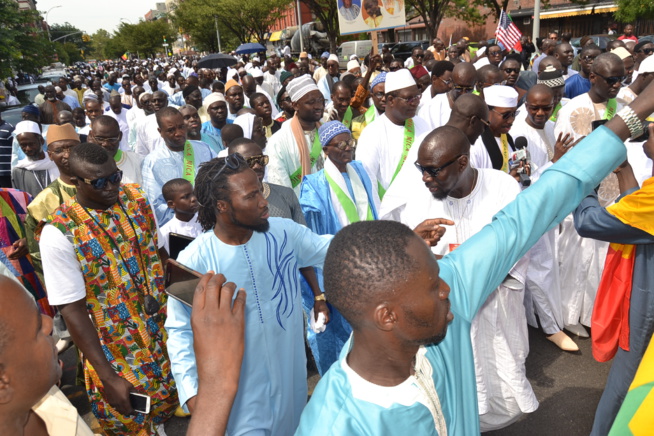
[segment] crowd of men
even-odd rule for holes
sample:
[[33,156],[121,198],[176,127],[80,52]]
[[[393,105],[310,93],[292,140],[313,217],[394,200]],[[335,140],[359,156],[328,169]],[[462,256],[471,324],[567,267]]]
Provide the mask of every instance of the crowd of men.
[[[190,434],[271,435],[471,434],[504,428],[540,406],[524,370],[529,348],[527,326],[538,328],[564,352],[578,351],[574,338],[592,336],[594,357],[614,362],[594,420],[592,435],[608,435],[654,331],[652,244],[654,240],[653,128],[642,123],[654,113],[654,43],[632,41],[630,31],[603,50],[584,37],[578,53],[554,32],[526,53],[512,53],[493,43],[471,51],[465,38],[448,48],[438,37],[426,51],[417,46],[405,62],[387,52],[351,59],[343,72],[336,55],[324,52],[316,62],[306,53],[293,57],[241,56],[228,68],[204,69],[195,57],[119,61],[69,69],[69,75],[43,87],[15,127],[0,120],[1,142],[2,272],[26,289],[37,305],[10,279],[0,281],[0,434],[18,434],[88,434],[88,429],[56,386],[60,373],[56,355],[74,343],[98,433],[109,435],[165,435],[164,424],[172,415],[191,415]],[[203,275],[192,307],[165,295],[167,259],[180,238],[191,240],[176,260]],[[313,360],[322,378],[307,405],[307,358]],[[135,412],[130,392],[149,397],[149,413]]]

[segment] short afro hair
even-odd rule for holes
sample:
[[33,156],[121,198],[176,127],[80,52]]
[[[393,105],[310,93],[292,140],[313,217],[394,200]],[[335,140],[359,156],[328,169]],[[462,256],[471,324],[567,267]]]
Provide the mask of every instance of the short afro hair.
[[446,73],[444,72],[448,71],[452,72],[454,68],[454,64],[452,62],[443,60],[443,61],[437,61],[431,71],[431,76],[432,78],[437,77],[441,77]]
[[69,165],[71,169],[78,168],[82,163],[86,163],[94,165],[103,165],[110,159],[112,159],[106,149],[99,145],[92,143],[84,143],[70,148]]
[[394,285],[407,279],[417,267],[414,259],[407,255],[406,250],[411,240],[418,237],[407,225],[392,221],[381,220],[358,222],[345,227],[336,234],[329,247],[324,264],[324,285],[327,298],[355,329],[359,324],[367,306],[375,305],[389,292],[394,292]]
[[183,186],[188,185],[193,186],[188,180],[181,178],[176,178],[168,181],[162,187],[162,193],[164,200],[169,201],[173,200],[173,196],[178,189]]
[[156,116],[156,120],[159,128],[162,128],[162,119],[177,115],[181,115],[178,109],[170,106],[166,106],[157,112],[155,116]]

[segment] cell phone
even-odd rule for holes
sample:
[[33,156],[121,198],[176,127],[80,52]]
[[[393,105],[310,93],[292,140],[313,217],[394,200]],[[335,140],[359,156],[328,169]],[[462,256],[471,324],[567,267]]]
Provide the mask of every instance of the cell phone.
[[179,255],[194,239],[194,238],[188,236],[175,233],[171,232],[169,235],[169,246],[170,250],[169,257],[176,260]]
[[151,401],[150,397],[146,395],[134,392],[130,392],[129,395],[130,399],[130,403],[133,409],[137,412],[145,414],[150,414]]
[[169,296],[192,308],[192,303],[195,290],[202,276],[199,272],[185,266],[173,259],[167,259],[165,291]]
[[596,120],[591,122],[592,129],[593,131],[599,127],[607,123],[609,121],[607,120]]

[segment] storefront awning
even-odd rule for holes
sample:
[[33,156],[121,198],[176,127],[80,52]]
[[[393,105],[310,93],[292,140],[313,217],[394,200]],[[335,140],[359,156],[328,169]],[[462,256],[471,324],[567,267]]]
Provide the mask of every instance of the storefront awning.
[[283,31],[274,31],[270,37],[269,41],[273,42],[278,41],[282,38],[281,37]]
[[614,4],[609,4],[605,5],[591,6],[562,10],[553,10],[541,12],[540,16],[541,20],[577,16],[615,12],[619,8]]

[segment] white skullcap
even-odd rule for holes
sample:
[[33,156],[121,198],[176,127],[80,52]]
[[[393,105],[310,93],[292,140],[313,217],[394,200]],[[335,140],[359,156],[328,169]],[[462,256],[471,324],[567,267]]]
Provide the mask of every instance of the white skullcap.
[[61,92],[62,90],[59,86],[55,86],[55,91],[57,92]]
[[42,136],[41,132],[37,123],[32,121],[22,121],[17,123],[12,135],[17,136],[24,133],[33,133]]
[[640,65],[638,71],[639,74],[650,73],[654,73],[654,56],[649,56],[643,60]]
[[517,107],[519,95],[517,91],[512,87],[500,85],[494,85],[483,89],[483,92],[485,101],[488,106],[507,108]]
[[234,120],[234,124],[240,125],[243,130],[244,137],[250,139],[251,139],[253,128],[253,123],[256,115],[251,113],[246,113],[239,116]]
[[258,68],[251,68],[249,72],[250,75],[255,78],[263,77],[263,72]]
[[[141,103],[143,102],[143,98],[147,95],[152,93],[148,92],[143,92],[143,93],[139,95],[139,102]],[[97,98],[93,93],[92,96]]]
[[408,69],[404,68],[394,72],[389,72],[386,76],[385,87],[385,91],[387,94],[393,91],[402,89],[407,88],[412,86],[416,86],[416,83]]
[[359,62],[355,59],[351,60],[347,63],[347,71],[349,71],[356,68],[359,68],[360,66]]
[[223,94],[215,92],[210,94],[203,100],[203,106],[206,110],[211,105],[216,102],[226,102],[225,98],[224,98]]
[[337,56],[338,55],[333,54],[330,54],[327,61],[329,62],[330,61],[334,61],[339,62],[339,60]]
[[252,62],[260,62],[260,61],[259,57],[253,57],[252,60]]
[[306,74],[294,79],[293,79],[287,84],[286,88],[290,98],[292,102],[297,102],[304,96],[310,92],[315,91],[319,91],[319,89],[309,74]]
[[358,56],[356,54],[352,54],[349,58],[349,60],[358,60]]
[[623,60],[629,57],[632,57],[632,55],[628,50],[623,47],[618,47],[610,51],[619,57]]

